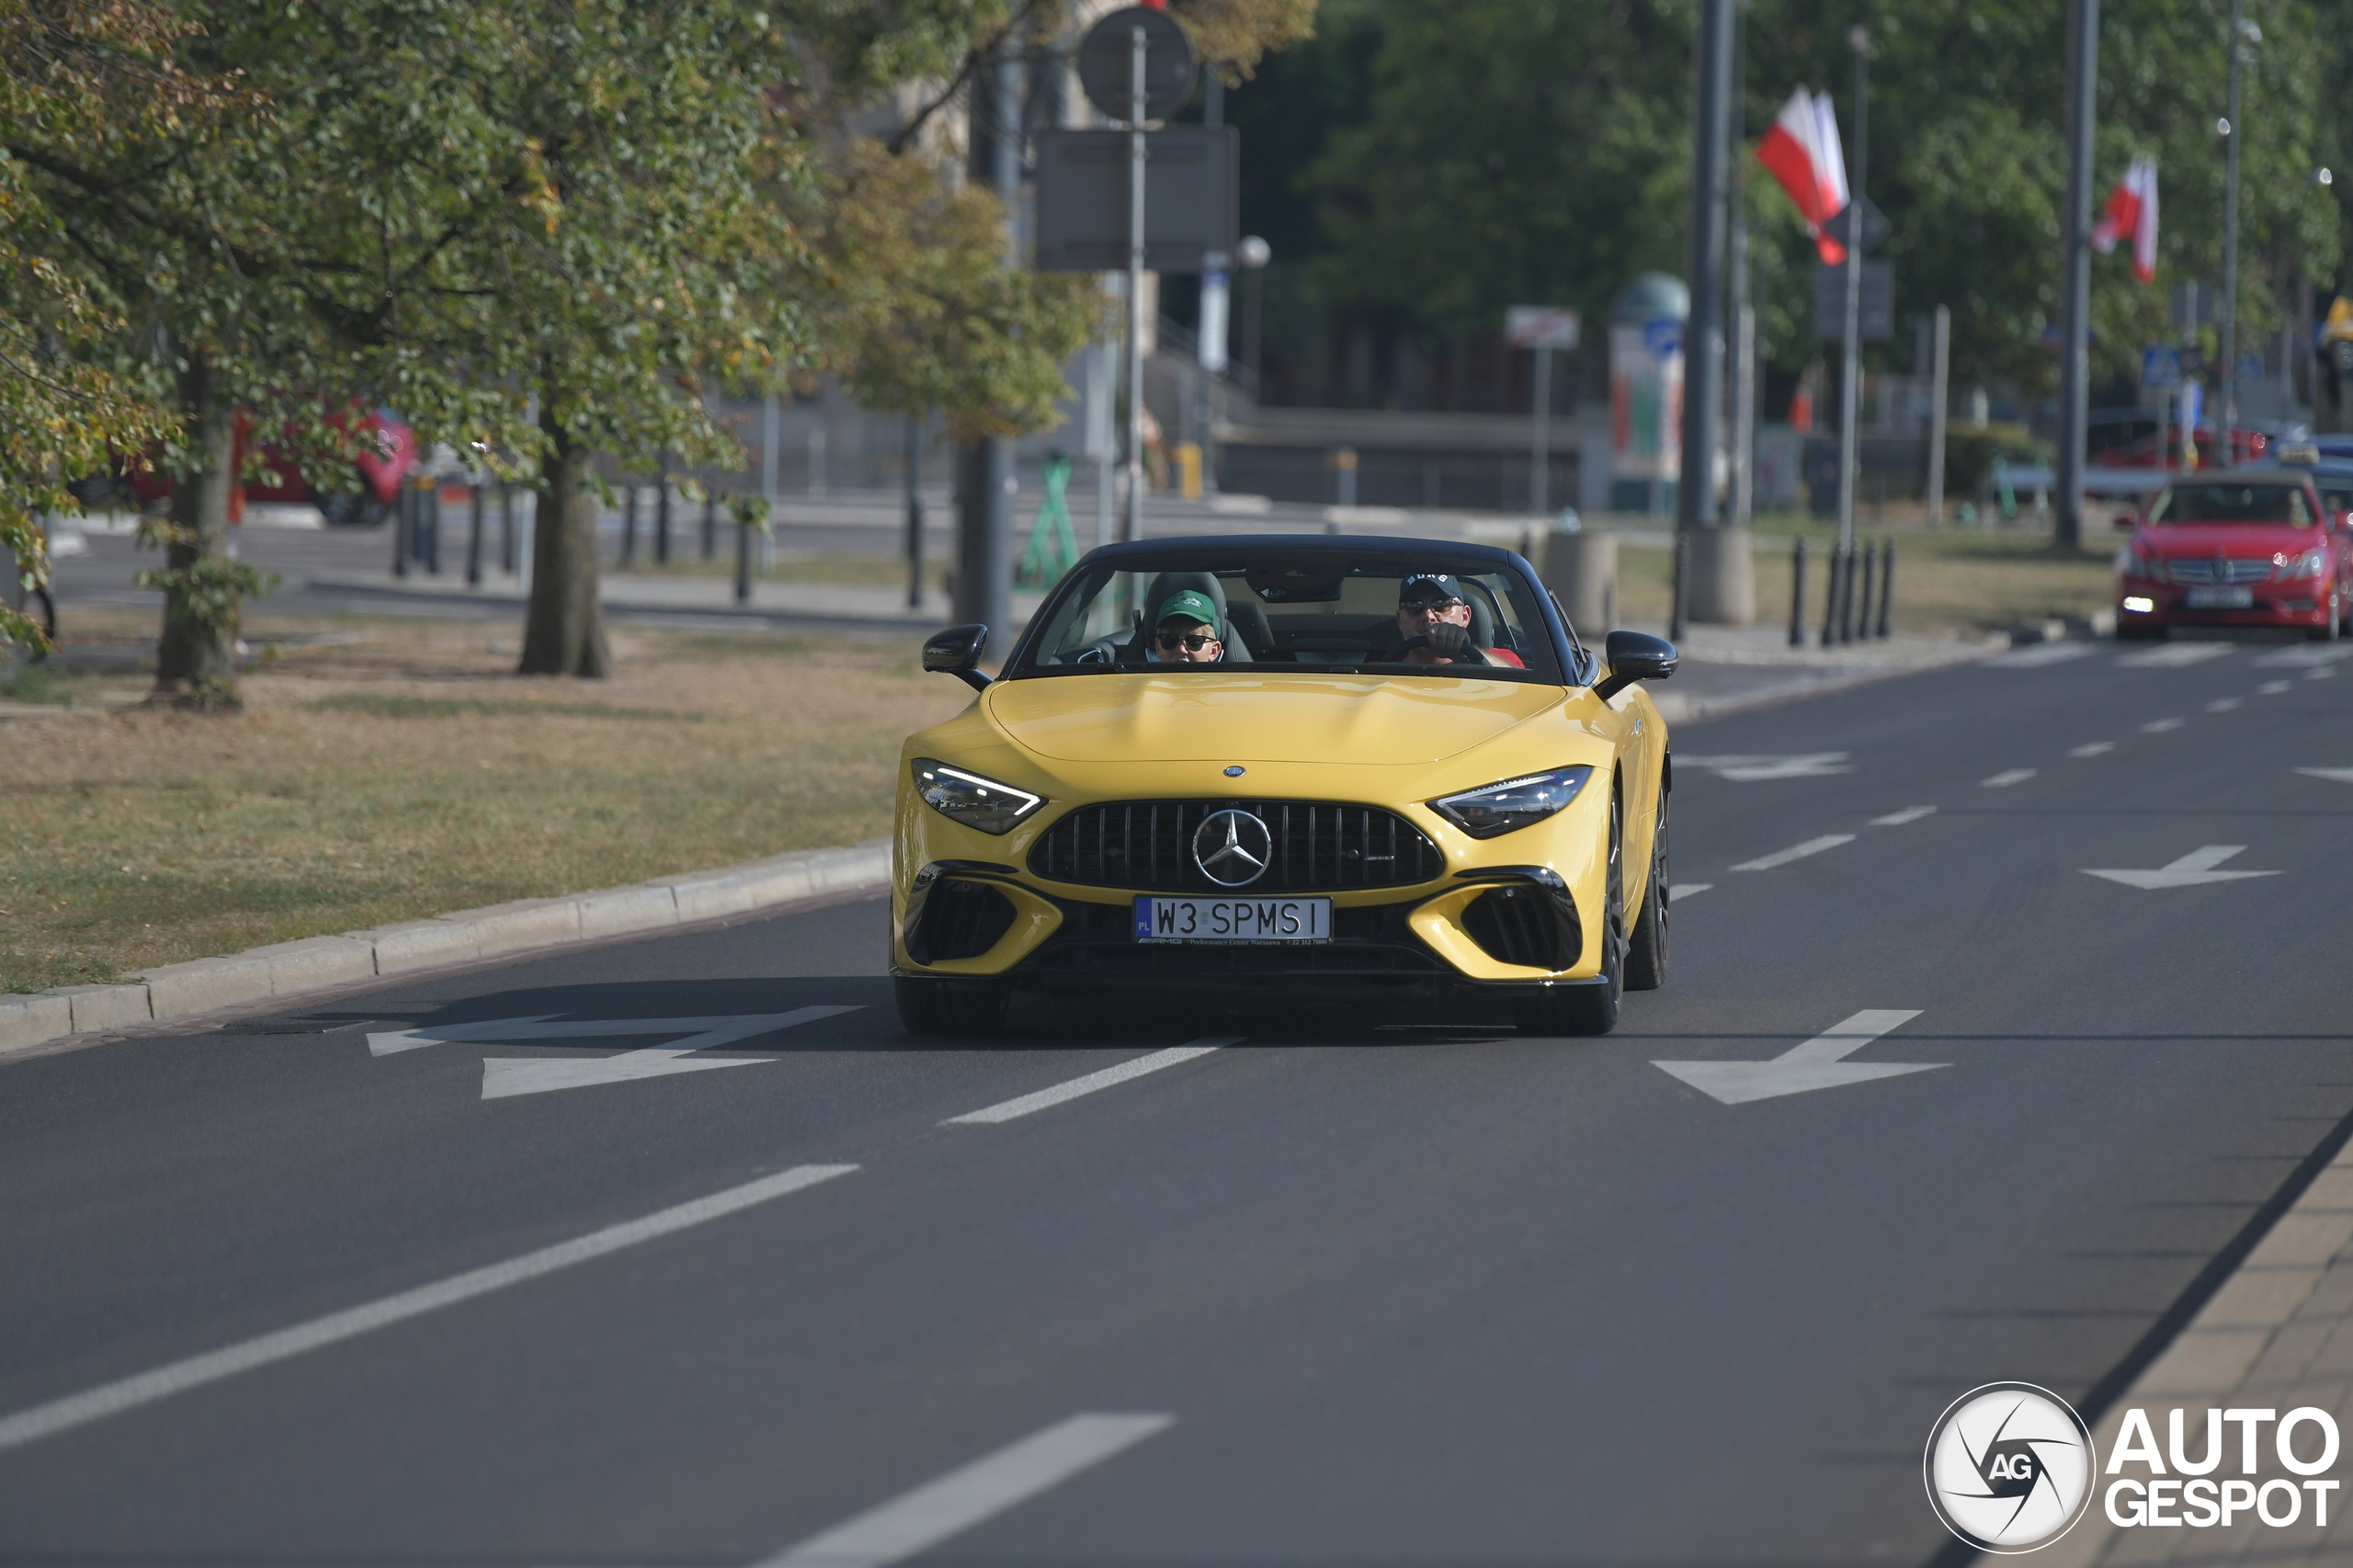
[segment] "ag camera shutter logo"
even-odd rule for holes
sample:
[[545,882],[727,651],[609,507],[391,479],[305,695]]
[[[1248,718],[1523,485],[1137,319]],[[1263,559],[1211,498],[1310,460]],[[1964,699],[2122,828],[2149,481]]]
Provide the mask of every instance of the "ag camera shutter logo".
[[2046,1389],[2022,1382],[1998,1382],[1971,1390],[1947,1409],[1932,1428],[1923,1464],[1928,1499],[1942,1523],[1966,1544],[1994,1554],[2016,1554],[2036,1551],[2060,1539],[2081,1518],[2090,1500],[2097,1468],[2090,1430],[2071,1406]]

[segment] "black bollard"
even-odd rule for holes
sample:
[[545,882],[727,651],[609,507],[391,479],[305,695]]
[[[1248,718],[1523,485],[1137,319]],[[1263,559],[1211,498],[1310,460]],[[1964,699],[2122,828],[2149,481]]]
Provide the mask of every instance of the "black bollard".
[[395,577],[406,577],[410,572],[411,534],[414,488],[404,483],[398,492],[392,512],[392,573]]
[[665,565],[671,561],[672,522],[672,487],[665,456],[658,483],[657,494],[654,551],[656,563]]
[[1819,641],[1821,646],[1827,648],[1836,643],[1838,619],[1838,604],[1846,551],[1842,544],[1835,543],[1825,563],[1824,608]]
[[517,542],[512,483],[501,481],[498,488],[501,532],[501,562],[503,571],[511,575],[517,572]]
[[706,562],[714,561],[716,551],[718,502],[716,492],[706,490],[701,528],[701,559]]
[[620,564],[626,568],[633,563],[636,552],[639,501],[639,487],[633,483],[625,488],[622,528],[620,553]]
[[1792,580],[1788,636],[1789,646],[1801,649],[1805,642],[1804,608],[1808,563],[1807,540],[1801,535],[1794,540],[1792,553]]
[[739,604],[749,604],[752,597],[752,539],[754,530],[751,525],[739,515],[737,525],[734,601]]
[[1878,544],[1876,540],[1867,540],[1864,544],[1857,598],[1858,606],[1857,624],[1859,636],[1865,638],[1870,636],[1873,612],[1873,595],[1876,585]]
[[1896,551],[1893,539],[1883,542],[1881,556],[1881,581],[1876,634],[1878,638],[1884,639],[1891,637],[1892,605],[1895,568]]
[[429,488],[422,492],[421,498],[426,516],[426,564],[428,574],[438,576],[441,571],[441,534],[440,487],[437,479]]
[[1671,610],[1668,641],[1679,642],[1684,640],[1688,631],[1688,583],[1691,550],[1691,540],[1688,530],[1678,529],[1675,536]]
[[471,486],[470,527],[466,572],[466,581],[470,586],[479,586],[482,580],[482,562],[485,516],[485,500],[482,485],[478,483]]

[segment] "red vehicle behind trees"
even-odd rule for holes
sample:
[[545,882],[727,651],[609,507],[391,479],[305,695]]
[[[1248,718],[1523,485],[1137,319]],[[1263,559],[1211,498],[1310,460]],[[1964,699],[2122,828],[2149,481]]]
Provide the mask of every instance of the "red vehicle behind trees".
[[[378,409],[347,425],[343,416],[331,416],[327,424],[356,437],[357,451],[340,484],[315,484],[304,473],[301,455],[275,443],[251,444],[252,419],[241,411],[236,420],[233,461],[239,473],[246,473],[248,453],[258,460],[266,473],[248,477],[231,492],[231,520],[241,521],[246,503],[315,505],[329,526],[373,524],[395,500],[401,483],[417,464],[416,442],[410,427],[389,410]],[[173,489],[170,477],[150,465],[129,473],[129,485],[142,504],[167,497]]]

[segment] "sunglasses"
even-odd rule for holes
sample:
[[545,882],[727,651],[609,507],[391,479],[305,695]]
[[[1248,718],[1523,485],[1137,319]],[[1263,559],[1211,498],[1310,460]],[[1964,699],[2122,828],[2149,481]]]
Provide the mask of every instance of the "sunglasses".
[[1156,635],[1157,645],[1162,649],[1172,651],[1181,647],[1189,652],[1199,652],[1218,639],[1207,634],[1181,634],[1162,632]]
[[1418,598],[1401,601],[1400,608],[1409,612],[1427,613],[1445,613],[1465,606],[1466,601],[1459,597],[1450,597],[1442,598]]

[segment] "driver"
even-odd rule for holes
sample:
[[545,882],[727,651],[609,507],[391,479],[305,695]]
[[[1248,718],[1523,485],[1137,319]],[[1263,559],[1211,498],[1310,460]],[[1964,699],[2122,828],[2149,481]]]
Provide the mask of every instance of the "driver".
[[1207,596],[1196,590],[1185,590],[1171,595],[1159,606],[1150,647],[1146,651],[1147,662],[1202,664],[1221,662],[1223,653],[1216,607]]
[[1432,573],[1410,575],[1401,585],[1396,623],[1403,641],[1426,640],[1396,655],[1399,662],[1426,665],[1440,665],[1457,663],[1524,667],[1522,661],[1507,649],[1480,649],[1471,642],[1472,608],[1458,579],[1451,574]]

